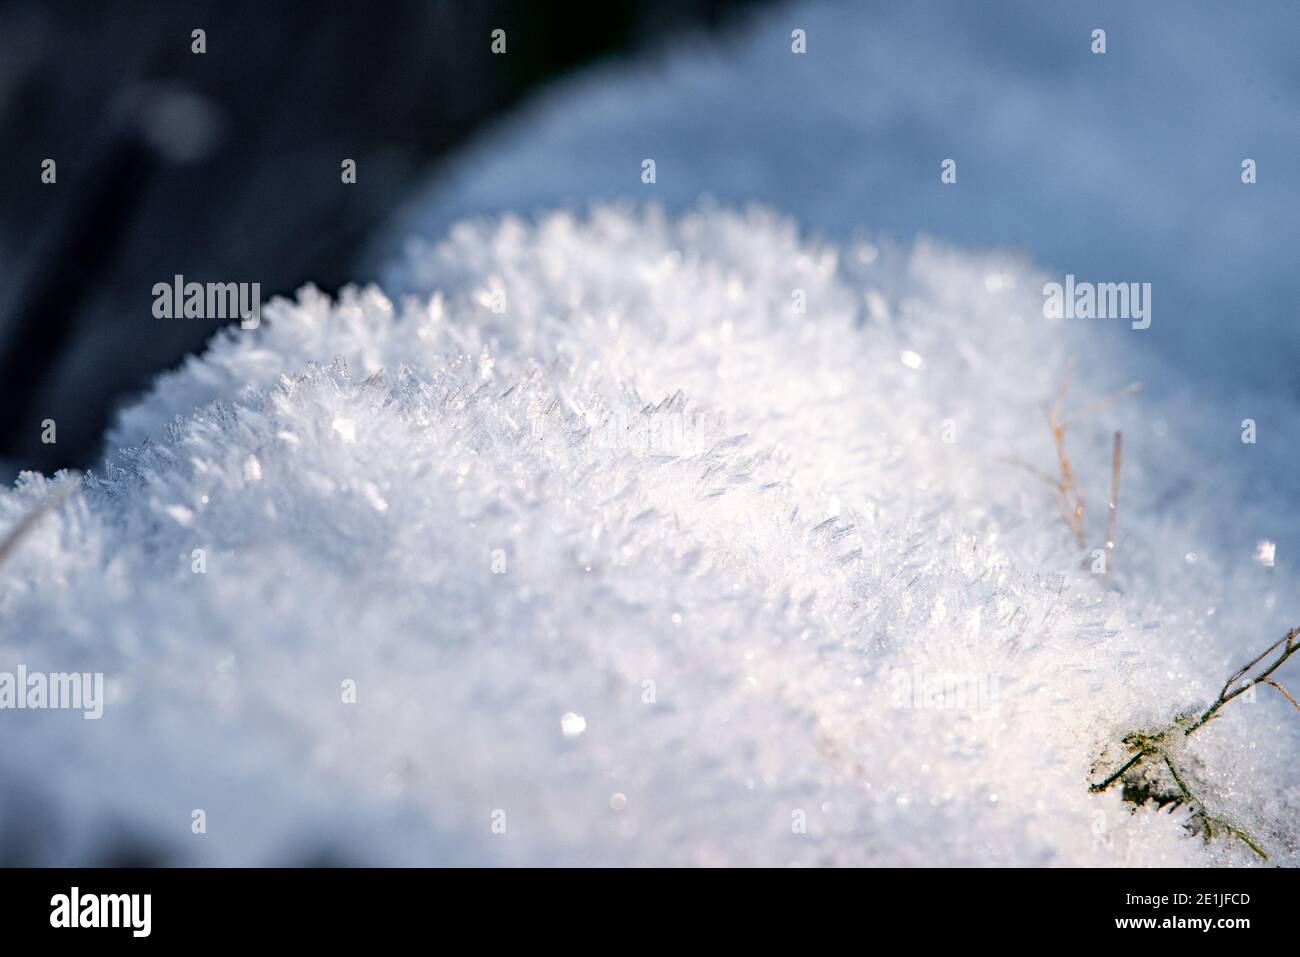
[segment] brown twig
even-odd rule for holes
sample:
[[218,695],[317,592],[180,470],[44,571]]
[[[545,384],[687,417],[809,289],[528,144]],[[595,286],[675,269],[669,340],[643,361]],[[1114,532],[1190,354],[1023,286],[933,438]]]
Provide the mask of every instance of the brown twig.
[[1272,686],[1279,690],[1296,709],[1300,711],[1300,705],[1280,683],[1271,678],[1263,678],[1262,682]]
[[[1292,629],[1227,679],[1215,702],[1183,734],[1189,735],[1217,716],[1217,712],[1227,703],[1243,693],[1254,684],[1263,683],[1275,685],[1295,706],[1296,702],[1271,677],[1274,672],[1295,653],[1300,650],[1300,642],[1295,641],[1300,634],[1300,626]],[[1230,687],[1282,644],[1286,644],[1281,654],[1262,672],[1250,681],[1229,692]]]
[[[1068,455],[1065,442],[1066,429],[1141,389],[1140,383],[1133,383],[1110,395],[1063,419],[1061,413],[1074,367],[1074,359],[1067,360],[1054,401],[1043,409],[1052,434],[1058,457],[1059,478],[1051,478],[1041,471],[1018,460],[1009,460],[1015,464],[1024,466],[1052,484],[1054,498],[1080,549],[1086,548],[1084,525],[1085,500]],[[1113,556],[1115,523],[1115,511],[1118,492],[1120,438],[1117,432],[1112,461],[1112,479],[1107,538],[1105,581],[1109,582],[1111,560]]]
[[[1145,758],[1153,754],[1163,753],[1161,744],[1172,732],[1186,725],[1183,735],[1187,737],[1214,718],[1222,707],[1255,684],[1262,683],[1273,685],[1300,710],[1300,706],[1271,675],[1300,648],[1300,625],[1292,629],[1228,678],[1213,704],[1193,722],[1189,723],[1191,715],[1182,715],[1171,725],[1155,733],[1133,732],[1123,739],[1136,753],[1118,769],[1100,782],[1089,787],[1093,792],[1104,791]],[[1281,654],[1262,672],[1253,679],[1230,692],[1229,690],[1239,679],[1281,645],[1285,645]]]
[[[1210,813],[1204,802],[1193,793],[1176,768],[1170,748],[1169,737],[1181,729],[1184,739],[1213,719],[1224,705],[1257,683],[1273,685],[1300,711],[1300,705],[1271,675],[1300,648],[1300,626],[1292,629],[1228,678],[1214,703],[1193,722],[1194,713],[1178,715],[1172,724],[1154,733],[1135,731],[1124,736],[1123,743],[1132,755],[1121,766],[1098,783],[1090,785],[1090,792],[1103,792],[1122,779],[1126,781],[1125,800],[1131,800],[1127,792],[1129,772],[1133,772],[1148,758],[1160,759],[1168,769],[1179,790],[1177,797],[1165,796],[1165,802],[1175,800],[1175,807],[1185,804],[1192,810],[1191,823],[1199,829],[1207,842],[1215,835],[1216,829],[1238,838],[1265,861],[1269,859],[1268,852],[1243,829]],[[1282,651],[1266,669],[1250,681],[1230,691],[1234,684],[1277,648],[1284,645]],[[1144,804],[1150,786],[1139,791],[1136,780],[1133,793],[1140,795],[1133,803]]]
[[1055,402],[1046,411],[1048,422],[1056,447],[1060,472],[1060,480],[1057,492],[1057,502],[1081,549],[1085,547],[1083,527],[1084,501],[1080,490],[1074,482],[1071,465],[1065,446],[1065,424],[1060,421],[1060,413],[1074,365],[1074,361],[1071,357],[1062,376]]

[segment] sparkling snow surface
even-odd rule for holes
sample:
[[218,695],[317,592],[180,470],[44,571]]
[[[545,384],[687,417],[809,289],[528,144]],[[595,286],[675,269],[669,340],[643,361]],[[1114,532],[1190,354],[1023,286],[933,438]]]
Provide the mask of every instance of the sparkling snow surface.
[[[844,242],[862,226],[907,239],[921,232],[969,246],[1022,248],[1059,280],[1066,271],[1091,281],[1150,281],[1154,286],[1155,322],[1141,337],[1095,328],[1093,334],[1123,342],[1117,361],[1170,364],[1149,389],[1182,376],[1208,390],[1256,379],[1265,387],[1300,394],[1295,358],[1300,352],[1300,273],[1300,178],[1290,174],[1300,150],[1300,96],[1295,51],[1300,5],[1288,0],[1252,0],[1248,15],[1229,3],[1144,0],[954,2],[950,0],[819,0],[771,8],[748,24],[727,26],[713,42],[684,43],[635,61],[602,64],[540,94],[431,176],[428,187],[377,240],[370,259],[376,276],[410,233],[436,237],[464,216],[583,205],[591,198],[640,197],[681,212],[705,193],[733,205],[758,200]],[[940,186],[940,163],[947,157],[957,161],[957,185]],[[1248,156],[1258,163],[1258,184],[1243,186],[1240,163]],[[643,158],[657,160],[657,182],[651,187],[639,182]],[[795,27],[807,32],[807,54],[792,55],[790,33]],[[1091,31],[1108,29],[1107,53],[1090,53]]]
[[[413,249],[399,282],[414,292],[396,304],[373,288],[271,303],[257,332],[230,331],[122,416],[109,465],[38,526],[0,570],[1,669],[105,671],[110,695],[101,721],[59,711],[0,713],[0,827],[13,860],[91,862],[120,850],[124,835],[167,860],[226,864],[334,860],[380,863],[933,864],[1253,864],[1244,845],[1186,837],[1178,814],[1128,813],[1117,794],[1089,795],[1089,770],[1106,743],[1214,694],[1229,673],[1297,621],[1297,519],[1267,483],[1297,442],[1295,418],[1242,447],[1234,418],[1285,419],[1277,408],[1213,415],[1190,398],[1161,405],[1142,393],[1075,426],[1066,438],[1086,492],[1089,549],[1102,543],[1111,429],[1126,436],[1113,590],[1086,569],[1044,482],[1012,459],[1055,470],[1041,403],[1054,393],[1067,353],[1079,359],[1067,412],[1123,386],[1087,325],[1042,319],[1042,276],[1006,256],[814,242],[773,212],[704,207],[681,218],[629,207],[457,226],[443,243]],[[1213,808],[1252,830],[1282,864],[1296,861],[1300,720],[1279,694],[1235,702],[1194,740],[1188,771]],[[964,708],[915,707],[899,676],[971,675],[996,693]],[[6,527],[39,501],[49,480],[28,476],[0,498]],[[206,811],[207,834],[190,833],[193,809]],[[1275,544],[1271,567],[1256,557],[1262,539]],[[195,548],[206,550],[206,575],[192,572]]]
[[[1092,13],[1026,3],[1003,17],[910,2],[780,7],[720,45],[591,71],[532,103],[442,172],[371,252],[385,286],[267,304],[259,331],[231,330],[121,414],[102,466],[0,566],[0,670],[104,671],[110,698],[98,722],[68,712],[0,711],[0,861],[87,864],[130,852],[181,863],[1224,865],[1260,863],[1241,842],[1187,837],[1181,813],[1129,812],[1117,793],[1088,794],[1103,747],[1214,696],[1227,676],[1300,620],[1294,252],[1298,182],[1276,172],[1298,143],[1295,124],[1257,122],[1266,104],[1295,102],[1293,32],[1212,6],[1108,5],[1109,53],[1086,53]],[[1300,860],[1300,713],[1267,688],[1194,735],[1183,769],[1214,812],[1250,830],[1282,865]],[[1147,388],[1069,428],[1066,445],[1086,496],[1087,549],[1078,549],[1037,470],[1057,472],[1044,412],[1072,355],[1067,416],[1139,378]],[[1069,270],[1084,280],[1154,282],[1154,326],[1043,319],[1041,285]],[[1109,591],[1088,568],[1104,541],[1112,431],[1125,432],[1116,549]],[[12,527],[57,481],[29,475],[0,495],[0,528]],[[981,694],[943,709],[908,690],[939,675]],[[886,241],[869,233],[1026,249],[1024,256]],[[1253,154],[1261,182],[1243,195],[1236,166]],[[938,160],[958,158],[959,185],[939,188]],[[788,53],[791,28],[808,30],[809,54]],[[642,158],[658,160],[656,185],[638,182]],[[1258,443],[1240,442],[1244,418],[1256,420]],[[206,811],[207,834],[191,833],[193,810]],[[1277,674],[1295,692],[1300,661]],[[659,207],[587,202],[629,196]],[[407,233],[428,237],[397,257]]]

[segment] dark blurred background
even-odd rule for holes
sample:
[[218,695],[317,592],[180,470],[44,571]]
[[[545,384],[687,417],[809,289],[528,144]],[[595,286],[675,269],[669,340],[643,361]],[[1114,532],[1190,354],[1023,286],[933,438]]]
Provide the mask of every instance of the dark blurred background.
[[[152,284],[182,273],[187,280],[260,282],[264,301],[311,281],[331,292],[346,282],[372,279],[354,269],[361,241],[422,181],[439,158],[539,88],[578,66],[733,22],[761,0],[604,0],[579,4],[531,0],[397,0],[381,3],[69,3],[0,1],[0,130],[5,174],[0,181],[0,478],[9,481],[18,469],[92,465],[113,410],[202,344],[223,322],[200,320],[140,322],[152,310]],[[506,30],[507,56],[491,53],[491,32]],[[340,182],[344,158],[358,162],[356,185]],[[41,183],[42,161],[56,160],[57,183]],[[41,443],[41,422],[57,423],[57,443]],[[192,53],[192,30],[205,30],[206,53]]]

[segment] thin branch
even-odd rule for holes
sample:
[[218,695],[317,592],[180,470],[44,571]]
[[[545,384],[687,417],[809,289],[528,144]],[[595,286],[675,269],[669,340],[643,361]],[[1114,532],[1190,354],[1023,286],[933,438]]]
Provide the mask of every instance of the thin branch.
[[1266,861],[1269,860],[1269,855],[1244,831],[1218,819],[1214,819],[1217,824],[1242,841],[1261,858]]
[[1098,783],[1090,785],[1090,791],[1097,792],[1105,791],[1117,780],[1146,757],[1155,752],[1149,749],[1143,748],[1114,772],[1102,781]]
[[[1271,675],[1294,654],[1300,650],[1300,625],[1288,632],[1228,679],[1215,702],[1183,732],[1185,736],[1190,735],[1216,716],[1218,711],[1227,703],[1255,684],[1264,683],[1276,687],[1299,710],[1300,704]],[[1089,789],[1095,792],[1104,791],[1148,756],[1160,754],[1168,760],[1163,743],[1167,736],[1190,720],[1190,715],[1179,717],[1172,725],[1154,733],[1136,732],[1126,735],[1123,741],[1134,754],[1120,768]],[[1262,672],[1250,681],[1231,691],[1227,690],[1253,667],[1281,645],[1285,645],[1281,654]]]
[[1280,683],[1270,678],[1264,678],[1262,682],[1272,686],[1279,690],[1296,709],[1300,711],[1300,705]]
[[[1214,718],[1223,706],[1257,683],[1275,683],[1268,680],[1275,671],[1296,652],[1300,650],[1300,645],[1295,642],[1300,633],[1300,626],[1291,630],[1231,676],[1225,684],[1216,701],[1183,734],[1189,735]],[[1227,690],[1258,663],[1284,643],[1285,647],[1280,655],[1262,672],[1249,682],[1240,685],[1232,691]]]

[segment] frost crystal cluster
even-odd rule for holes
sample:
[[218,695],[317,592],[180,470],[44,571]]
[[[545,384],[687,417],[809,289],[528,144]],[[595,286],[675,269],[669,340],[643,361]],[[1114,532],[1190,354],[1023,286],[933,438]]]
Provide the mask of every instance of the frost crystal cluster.
[[[774,212],[702,206],[680,217],[630,206],[457,224],[440,243],[415,246],[394,275],[392,299],[373,286],[268,303],[258,330],[230,329],[120,416],[105,463],[38,522],[0,568],[0,660],[46,671],[104,672],[106,704],[98,722],[60,711],[0,712],[0,832],[8,861],[86,864],[130,852],[182,863],[935,864],[1204,864],[1255,862],[1247,847],[1187,838],[1178,814],[1132,813],[1117,793],[1089,794],[1089,774],[1108,743],[1216,694],[1224,676],[1296,621],[1296,518],[1255,470],[1296,442],[1295,427],[1261,403],[1252,409],[1276,430],[1247,466],[1213,451],[1236,442],[1235,411],[1212,415],[1192,398],[1135,396],[1071,429],[1071,455],[1089,499],[1088,546],[1103,545],[1111,429],[1126,429],[1122,501],[1110,587],[1098,581],[1031,465],[1052,472],[1056,455],[1042,413],[1070,353],[1078,358],[1070,395],[1082,406],[1128,381],[1117,359],[1069,323],[1042,318],[1042,277],[1019,260],[937,247],[820,243]],[[1300,724],[1278,695],[1227,708],[1191,745],[1200,796],[1267,844],[1275,862],[1296,863]],[[0,496],[0,521],[11,528],[64,479],[27,475]],[[1265,568],[1252,554],[1260,538],[1276,543],[1276,564]]]

